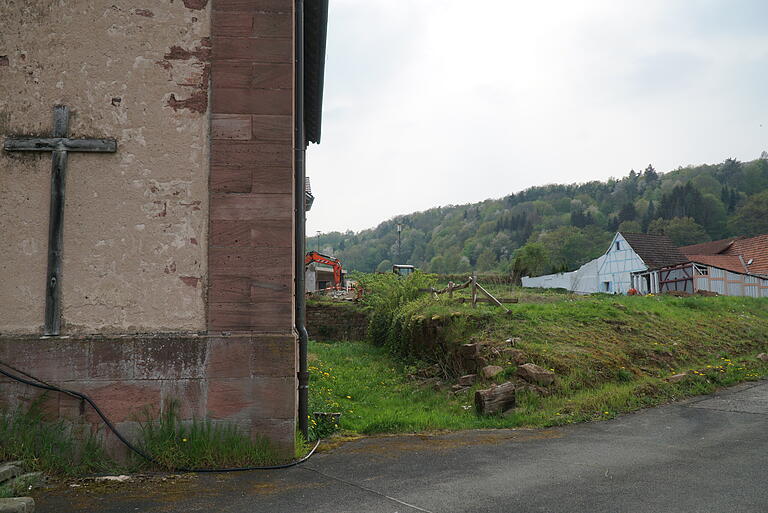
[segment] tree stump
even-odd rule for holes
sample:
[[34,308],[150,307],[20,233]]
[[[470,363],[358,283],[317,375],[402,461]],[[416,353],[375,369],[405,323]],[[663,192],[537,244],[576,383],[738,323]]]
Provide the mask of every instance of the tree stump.
[[475,391],[475,408],[477,413],[481,415],[485,415],[504,412],[515,407],[515,395],[516,385],[511,382],[507,382],[487,389]]

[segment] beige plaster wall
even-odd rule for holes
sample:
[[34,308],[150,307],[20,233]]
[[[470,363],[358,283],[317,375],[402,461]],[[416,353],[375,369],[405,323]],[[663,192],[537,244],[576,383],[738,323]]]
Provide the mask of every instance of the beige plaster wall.
[[[52,107],[59,103],[71,107],[70,137],[115,137],[119,143],[117,154],[70,153],[66,189],[62,291],[63,333],[182,331],[205,330],[204,301],[208,212],[208,108],[210,7],[207,0],[168,0],[139,3],[134,0],[5,0],[0,2],[0,142],[8,135],[49,134],[52,128]],[[40,333],[43,325],[51,155],[0,152],[0,333]]]

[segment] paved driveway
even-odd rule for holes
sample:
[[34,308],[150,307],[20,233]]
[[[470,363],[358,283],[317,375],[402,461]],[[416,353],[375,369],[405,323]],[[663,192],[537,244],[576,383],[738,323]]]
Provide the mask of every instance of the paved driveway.
[[200,476],[194,479],[141,488],[127,488],[107,495],[77,492],[38,498],[38,512],[52,512],[284,512],[449,513],[514,512],[658,512],[768,512],[768,381],[739,386],[710,396],[627,415],[609,421],[542,430],[473,431],[436,436],[405,436],[363,439],[315,456],[302,466],[283,471]]

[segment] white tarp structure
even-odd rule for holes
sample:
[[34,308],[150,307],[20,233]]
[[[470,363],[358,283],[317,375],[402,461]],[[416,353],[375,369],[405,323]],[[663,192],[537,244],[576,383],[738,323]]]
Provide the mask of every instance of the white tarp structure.
[[563,288],[578,293],[588,294],[598,292],[598,270],[605,260],[605,255],[600,257],[585,264],[576,271],[546,275],[538,277],[522,277],[522,287],[539,288]]

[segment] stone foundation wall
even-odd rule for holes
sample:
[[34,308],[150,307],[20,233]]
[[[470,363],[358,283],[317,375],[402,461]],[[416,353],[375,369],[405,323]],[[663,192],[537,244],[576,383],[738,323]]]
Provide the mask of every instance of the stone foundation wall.
[[324,341],[358,341],[366,339],[369,319],[366,311],[352,304],[341,303],[343,304],[307,304],[306,324],[310,339]]
[[[92,398],[118,429],[132,440],[136,438],[139,422],[147,410],[157,413],[168,406],[171,401],[179,401],[181,420],[208,419],[235,423],[253,436],[262,435],[269,438],[287,459],[292,457],[294,448],[296,378],[294,369],[295,345],[293,336],[265,335],[199,336],[194,335],[159,335],[153,336],[47,338],[0,336],[0,359],[51,384],[85,393]],[[46,394],[41,403],[47,419],[64,419],[89,426],[102,437],[110,454],[120,459],[126,458],[127,450],[106,427],[90,407],[67,395],[36,389],[0,376],[0,410],[28,406],[30,401]]]

